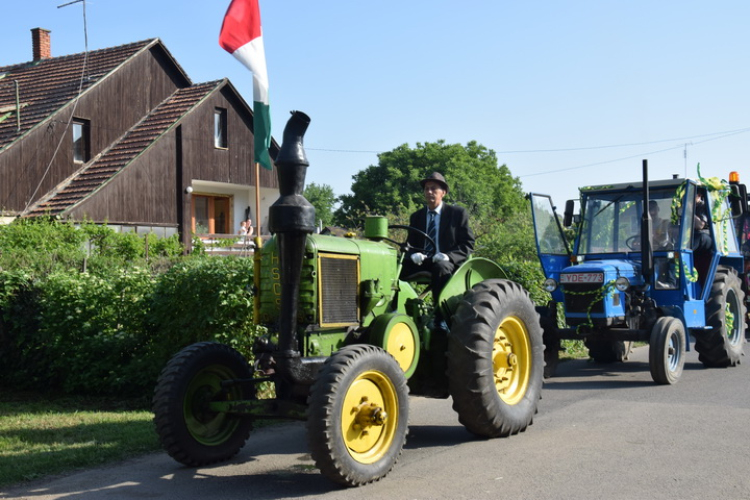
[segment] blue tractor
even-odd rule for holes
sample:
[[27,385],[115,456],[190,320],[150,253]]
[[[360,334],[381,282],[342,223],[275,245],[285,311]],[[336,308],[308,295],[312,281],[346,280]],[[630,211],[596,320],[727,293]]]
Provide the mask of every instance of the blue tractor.
[[[545,307],[538,307],[544,333],[546,377],[552,376],[559,359],[561,339],[582,339],[594,362],[609,363],[626,360],[633,341],[649,342],[649,366],[653,380],[659,384],[674,384],[680,379],[691,335],[700,361],[707,367],[733,367],[741,362],[746,328],[746,277],[742,245],[747,236],[747,191],[735,172],[731,173],[729,183],[714,178],[695,180],[676,178],[649,182],[647,163],[644,159],[642,181],[580,188],[580,214],[574,215],[574,200],[568,200],[562,221],[548,195],[530,194],[538,254],[546,277],[544,286],[553,299]],[[564,232],[575,226],[575,241],[571,252]]]

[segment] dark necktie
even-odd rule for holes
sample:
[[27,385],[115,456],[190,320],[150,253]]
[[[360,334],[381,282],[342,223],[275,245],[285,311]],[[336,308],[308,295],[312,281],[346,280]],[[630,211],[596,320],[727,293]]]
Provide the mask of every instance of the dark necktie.
[[[437,233],[436,220],[437,212],[431,210],[428,213],[428,219],[427,234],[433,241],[437,242]],[[434,245],[428,239],[425,249],[429,255],[430,254],[435,253],[436,250]]]

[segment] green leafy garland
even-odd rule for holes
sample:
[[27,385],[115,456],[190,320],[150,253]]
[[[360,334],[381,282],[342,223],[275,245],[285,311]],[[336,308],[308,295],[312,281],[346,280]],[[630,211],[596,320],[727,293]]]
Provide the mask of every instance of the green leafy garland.
[[711,214],[715,229],[719,229],[717,236],[718,250],[725,255],[729,252],[729,235],[728,227],[730,218],[729,217],[726,201],[731,193],[731,190],[727,181],[717,177],[703,178],[700,172],[700,163],[698,163],[697,168],[698,177],[700,185],[704,186],[712,199],[712,209]]
[[592,319],[591,312],[596,304],[604,300],[605,297],[612,297],[616,293],[615,280],[610,280],[609,282],[605,283],[599,288],[593,290],[582,292],[577,292],[565,289],[565,295],[584,296],[592,296],[592,299],[589,303],[586,313],[586,322],[581,324],[576,327],[576,333],[580,334],[581,327],[587,326],[591,328],[595,326]]

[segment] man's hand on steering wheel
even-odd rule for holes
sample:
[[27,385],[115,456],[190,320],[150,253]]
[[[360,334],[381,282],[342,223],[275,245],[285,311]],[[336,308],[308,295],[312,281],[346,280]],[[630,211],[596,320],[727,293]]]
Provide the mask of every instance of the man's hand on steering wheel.
[[[411,246],[408,242],[408,238],[402,242],[398,242],[389,238],[382,238],[385,240],[397,244],[402,252],[415,251],[410,257],[413,263],[420,266],[426,259],[434,259],[434,255],[430,255],[426,250],[427,249]],[[426,233],[412,226],[400,225],[389,225],[389,229],[403,229],[415,232],[424,237],[430,242],[431,242],[434,249],[436,245],[435,241]],[[423,257],[415,257],[420,254]],[[415,259],[419,260],[418,263]]]

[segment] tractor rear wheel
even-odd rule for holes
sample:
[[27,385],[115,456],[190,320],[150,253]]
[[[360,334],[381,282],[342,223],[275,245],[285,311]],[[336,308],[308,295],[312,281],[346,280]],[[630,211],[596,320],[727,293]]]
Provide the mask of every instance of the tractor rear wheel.
[[735,366],[741,362],[742,350],[745,334],[745,324],[744,320],[746,312],[741,282],[734,269],[721,266],[717,270],[706,309],[706,325],[713,328],[707,330],[695,332],[696,343],[695,348],[699,355],[699,360],[707,367],[720,367]]
[[212,342],[202,342],[188,346],[174,356],[162,371],[156,386],[153,401],[154,420],[161,444],[172,458],[188,466],[206,465],[231,458],[244,446],[252,427],[252,422],[248,419],[211,410],[208,404],[214,401],[241,400],[250,399],[240,384],[224,388],[221,383],[232,380],[251,378],[251,372],[243,356],[229,346]]
[[597,363],[605,364],[626,361],[632,349],[632,342],[628,341],[624,341],[594,338],[589,338],[583,341],[589,352],[589,356]]
[[686,333],[682,321],[674,317],[660,317],[651,330],[649,352],[649,365],[652,378],[657,384],[675,384],[679,379],[684,367],[686,343]]
[[532,422],[540,398],[543,381],[544,347],[539,317],[526,291],[519,284],[506,280],[494,279],[480,282],[464,295],[453,318],[448,347],[448,365],[449,389],[460,421],[470,432],[483,437],[505,437],[525,430]]
[[312,457],[323,474],[334,481],[347,486],[358,486],[381,479],[391,470],[399,458],[405,442],[408,426],[408,389],[403,370],[395,359],[381,348],[370,345],[359,344],[344,347],[328,357],[310,391],[307,430],[308,442]]

